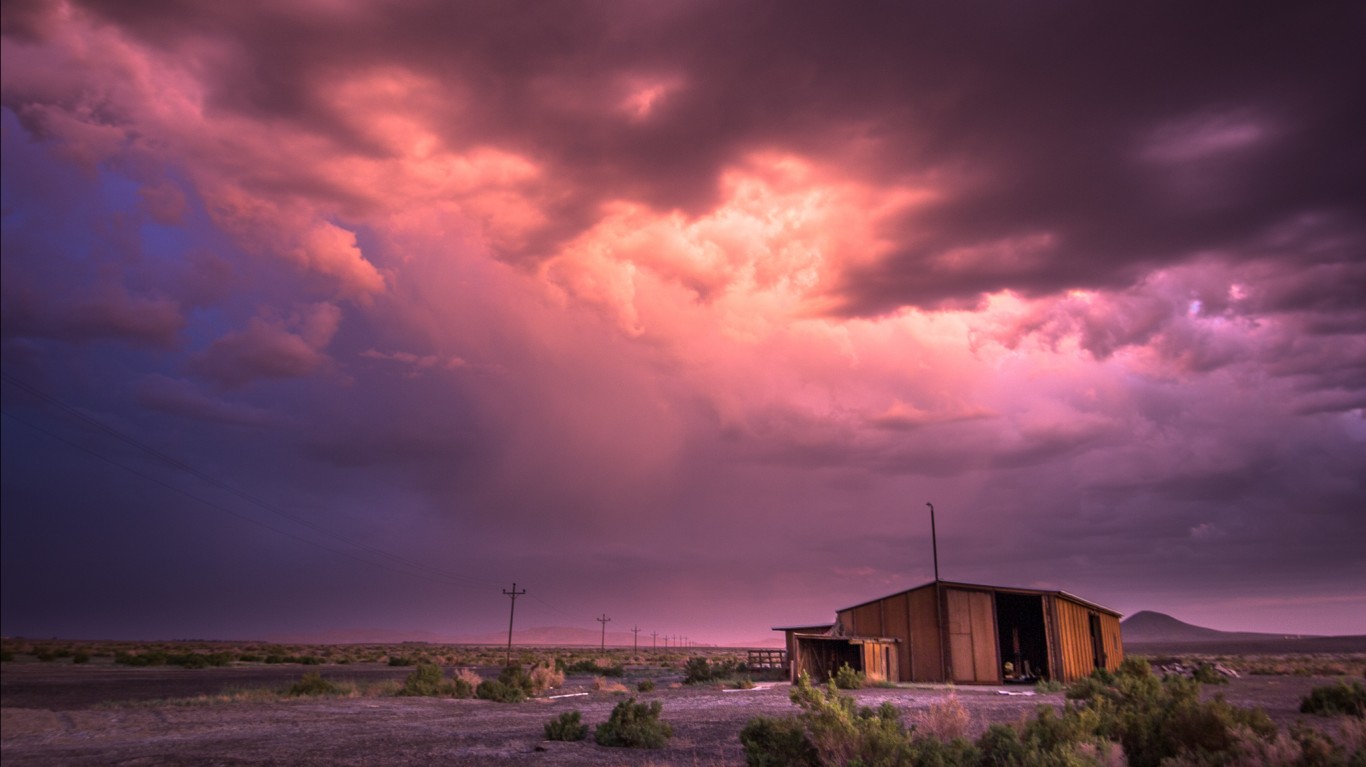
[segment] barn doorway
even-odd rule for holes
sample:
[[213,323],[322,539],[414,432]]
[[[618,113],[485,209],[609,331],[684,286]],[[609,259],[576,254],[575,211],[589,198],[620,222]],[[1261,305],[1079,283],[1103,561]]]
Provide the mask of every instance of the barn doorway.
[[798,656],[794,668],[794,679],[803,672],[807,674],[811,681],[818,684],[833,678],[837,670],[846,663],[856,671],[864,671],[863,653],[862,648],[843,637],[807,636],[797,635],[796,640]]
[[1031,684],[1041,679],[1051,679],[1048,664],[1048,644],[1044,613],[1043,597],[1039,595],[1020,594],[996,592],[996,613],[1003,682],[1009,683]]

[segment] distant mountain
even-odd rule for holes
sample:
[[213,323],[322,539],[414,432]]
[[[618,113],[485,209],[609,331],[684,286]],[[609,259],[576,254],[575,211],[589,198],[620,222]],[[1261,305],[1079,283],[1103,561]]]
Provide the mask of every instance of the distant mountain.
[[1152,611],[1141,611],[1121,621],[1123,639],[1126,644],[1139,643],[1188,643],[1298,639],[1304,637],[1268,633],[1246,632],[1228,632],[1192,625],[1165,614]]

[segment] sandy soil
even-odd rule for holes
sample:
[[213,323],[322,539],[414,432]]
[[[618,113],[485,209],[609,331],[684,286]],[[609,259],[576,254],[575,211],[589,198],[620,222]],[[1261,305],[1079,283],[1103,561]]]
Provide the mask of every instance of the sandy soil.
[[[541,741],[543,724],[563,711],[578,709],[590,727],[604,721],[620,696],[597,693],[511,705],[472,700],[413,698],[321,698],[255,702],[186,703],[183,698],[248,687],[283,688],[304,672],[299,667],[245,667],[191,670],[6,663],[0,676],[0,757],[6,765],[437,765],[544,765],[555,767],[590,765],[716,766],[744,764],[737,734],[751,716],[792,714],[787,684],[766,684],[749,691],[665,687],[637,697],[660,702],[676,734],[666,750],[642,751],[603,748],[591,742],[553,743]],[[992,722],[1015,721],[1041,704],[1062,705],[1062,695],[1004,695],[1008,688],[918,686],[856,691],[865,706],[892,700],[911,716],[954,693],[971,713],[978,732]],[[1308,677],[1249,677],[1215,690],[1237,705],[1262,707],[1283,726],[1298,719],[1298,701],[1312,686],[1330,681]],[[373,665],[312,667],[330,678],[366,681],[403,678],[409,670]],[[574,677],[557,694],[586,693],[590,679]]]

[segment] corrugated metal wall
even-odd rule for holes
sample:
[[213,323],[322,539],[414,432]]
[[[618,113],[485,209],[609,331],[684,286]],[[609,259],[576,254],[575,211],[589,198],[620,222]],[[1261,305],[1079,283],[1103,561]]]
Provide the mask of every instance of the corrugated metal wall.
[[904,642],[911,653],[911,663],[901,668],[910,670],[909,681],[924,682],[939,682],[945,680],[942,662],[940,634],[938,626],[938,608],[936,602],[936,588],[928,586],[907,593],[911,621],[910,630]]
[[1095,668],[1102,666],[1112,671],[1116,670],[1123,659],[1119,620],[1116,616],[1096,610],[1063,597],[1053,597],[1057,641],[1054,648],[1055,662],[1062,670],[1060,681],[1068,683],[1090,675]]

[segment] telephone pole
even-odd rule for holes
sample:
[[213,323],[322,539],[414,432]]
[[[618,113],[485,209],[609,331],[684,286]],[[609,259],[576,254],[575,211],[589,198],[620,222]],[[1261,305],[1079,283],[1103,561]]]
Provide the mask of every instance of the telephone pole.
[[638,635],[641,629],[635,626],[630,630],[633,634],[633,655],[638,653]]
[[602,624],[602,636],[600,648],[601,650],[605,651],[605,627],[606,623],[611,621],[611,618],[607,617],[604,612],[603,617],[595,619]]
[[652,651],[657,649],[657,645],[658,631],[651,631],[652,645]]
[[503,590],[502,593],[509,596],[511,600],[509,623],[507,651],[505,665],[511,666],[511,652],[513,628],[513,620],[515,612],[515,601],[517,596],[527,594],[525,589],[518,591],[515,581],[512,585],[512,590]]

